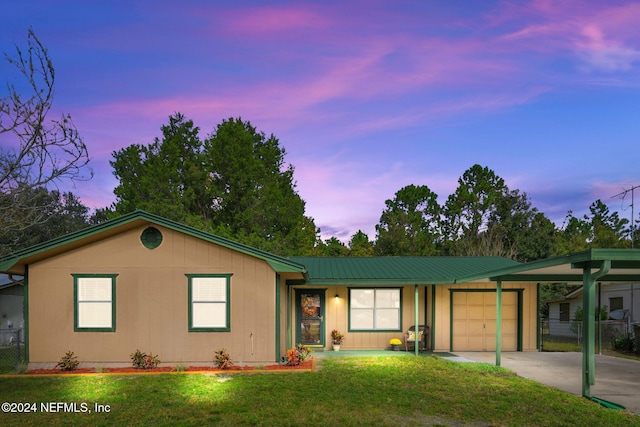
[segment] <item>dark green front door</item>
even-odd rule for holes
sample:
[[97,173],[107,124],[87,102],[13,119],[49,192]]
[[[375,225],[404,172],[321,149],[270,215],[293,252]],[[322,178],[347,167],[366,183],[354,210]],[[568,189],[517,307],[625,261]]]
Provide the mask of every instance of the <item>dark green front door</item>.
[[316,290],[296,289],[296,317],[297,321],[296,334],[296,343],[301,343],[306,346],[319,346],[324,347],[325,343],[324,313],[325,303],[325,290]]

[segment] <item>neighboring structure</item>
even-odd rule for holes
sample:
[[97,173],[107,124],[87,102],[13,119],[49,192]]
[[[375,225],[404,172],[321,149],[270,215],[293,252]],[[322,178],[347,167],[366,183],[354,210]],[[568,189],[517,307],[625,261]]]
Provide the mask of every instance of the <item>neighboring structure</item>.
[[[617,330],[624,332],[631,332],[630,324],[640,322],[640,285],[629,283],[608,283],[599,285],[596,291],[596,307],[600,306],[608,315],[606,320],[602,322],[606,325],[615,325]],[[563,297],[548,301],[549,309],[548,327],[549,335],[573,337],[580,331],[580,325],[573,325],[576,312],[583,305],[583,288],[581,287]],[[620,326],[621,322],[626,325],[626,329]]]
[[[119,218],[1,258],[0,272],[24,276],[26,352],[31,366],[55,364],[65,352],[72,350],[85,365],[130,364],[129,355],[137,349],[156,354],[167,364],[212,363],[214,351],[225,347],[234,361],[241,363],[263,363],[279,361],[286,351],[300,342],[322,351],[331,347],[329,332],[335,328],[345,333],[344,349],[385,349],[391,338],[401,338],[413,323],[430,325],[430,348],[436,351],[494,350],[496,346],[496,284],[486,278],[488,272],[522,265],[501,257],[467,257],[283,258],[137,210]],[[531,351],[537,348],[537,284],[506,282],[502,286],[502,350]]]
[[24,298],[22,282],[14,277],[9,276],[4,274],[0,274],[0,331],[4,331],[0,336],[0,345],[4,345],[8,344],[7,340],[14,335],[9,333],[13,330],[22,328],[24,324],[23,308],[24,304]]
[[[631,323],[640,322],[640,285],[627,283],[614,283],[612,284],[602,284],[597,292],[597,297],[599,302],[599,306],[606,309],[608,313],[618,310],[627,310]],[[573,320],[576,310],[582,306],[582,286],[564,297],[548,301],[549,307],[549,319],[561,321],[566,321]]]

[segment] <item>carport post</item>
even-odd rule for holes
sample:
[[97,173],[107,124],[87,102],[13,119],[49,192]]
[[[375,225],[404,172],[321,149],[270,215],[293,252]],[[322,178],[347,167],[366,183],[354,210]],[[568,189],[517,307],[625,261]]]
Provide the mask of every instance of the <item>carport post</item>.
[[498,279],[497,283],[496,296],[496,366],[501,366],[501,346],[502,324],[502,281]]
[[419,333],[419,325],[418,327],[419,319],[419,288],[417,284],[414,287],[414,305],[415,333],[414,350],[415,356],[419,356],[419,339],[418,341]]
[[605,275],[609,272],[611,265],[611,260],[602,260],[601,269],[592,274],[590,265],[586,264],[583,268],[583,355],[582,397],[590,397],[590,385],[595,384],[595,301],[596,294],[595,289],[595,283],[597,279]]
[[590,270],[584,267],[583,274],[583,326],[582,330],[583,336],[583,364],[582,393],[584,397],[590,397],[590,385],[595,384],[595,371],[594,352],[595,348],[594,341],[594,306],[595,292],[594,281],[591,277]]

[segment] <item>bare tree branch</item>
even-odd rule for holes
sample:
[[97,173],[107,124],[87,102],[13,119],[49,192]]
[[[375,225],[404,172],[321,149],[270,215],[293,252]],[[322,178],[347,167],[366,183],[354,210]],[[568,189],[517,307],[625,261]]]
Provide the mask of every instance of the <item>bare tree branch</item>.
[[[19,73],[19,77],[27,81],[19,85],[6,81],[7,94],[0,99],[0,138],[3,142],[0,150],[0,235],[10,234],[46,220],[41,202],[28,196],[34,188],[56,186],[63,180],[90,179],[93,174],[86,167],[90,159],[87,148],[69,114],[62,114],[60,119],[47,119],[51,112],[55,83],[55,71],[47,50],[36,36],[33,30],[29,28],[26,52],[17,45],[14,57],[5,53],[5,58]],[[81,174],[87,169],[87,177]]]

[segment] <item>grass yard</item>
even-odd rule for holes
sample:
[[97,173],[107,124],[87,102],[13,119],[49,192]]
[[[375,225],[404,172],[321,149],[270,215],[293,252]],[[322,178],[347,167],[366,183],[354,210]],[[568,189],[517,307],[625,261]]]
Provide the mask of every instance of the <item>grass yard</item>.
[[[316,372],[266,373],[209,375],[201,374],[165,374],[138,376],[5,377],[0,379],[0,402],[37,403],[38,413],[0,414],[0,423],[4,426],[91,425],[156,425],[302,426],[313,425],[344,426],[420,426],[424,425],[523,426],[640,426],[640,417],[602,407],[587,400],[516,376],[510,371],[487,364],[457,363],[434,357],[340,357],[323,359]],[[42,402],[77,403],[79,410],[84,403],[92,413],[42,413],[39,408]],[[109,406],[109,413],[95,413],[95,403]]]

